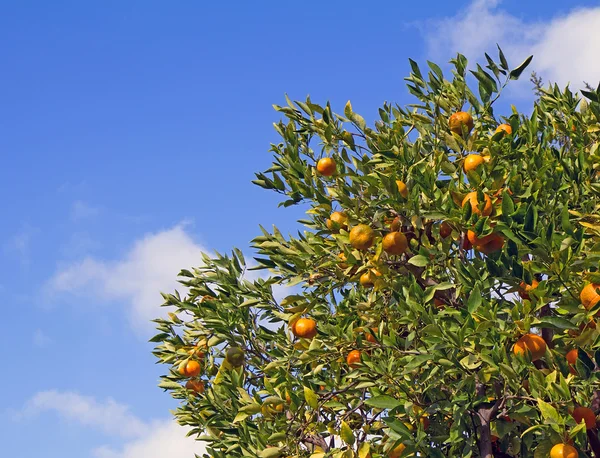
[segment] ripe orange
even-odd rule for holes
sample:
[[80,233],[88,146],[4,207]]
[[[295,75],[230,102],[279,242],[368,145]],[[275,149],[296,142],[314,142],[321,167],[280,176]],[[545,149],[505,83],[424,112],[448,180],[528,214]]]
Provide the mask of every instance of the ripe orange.
[[351,244],[353,248],[364,251],[368,250],[372,245],[374,241],[375,237],[375,233],[373,229],[367,225],[363,224],[360,224],[352,228],[349,235],[350,244]]
[[511,135],[512,133],[512,127],[508,124],[503,123],[498,126],[495,132],[496,133],[502,131],[506,134],[504,135]]
[[337,211],[332,213],[326,221],[326,225],[328,229],[332,232],[337,233],[342,229],[347,230],[347,225],[348,217],[346,213]]
[[345,253],[342,252],[338,254],[338,257],[340,261],[339,266],[340,268],[345,270],[346,269],[349,267],[347,263],[344,261],[347,261],[347,257],[346,257]]
[[401,227],[401,221],[399,217],[395,217],[390,224],[390,230],[393,232],[399,231]]
[[194,360],[190,360],[186,362],[185,361],[180,364],[179,369],[179,373],[187,377],[195,377],[199,375],[201,371],[200,363]]
[[467,194],[461,203],[463,207],[468,203],[470,203],[472,209],[472,213],[479,215],[488,216],[492,213],[492,202],[490,197],[486,194],[484,194],[484,199],[485,201],[483,211],[479,210],[479,204],[476,191]]
[[580,294],[580,299],[584,307],[588,310],[594,307],[600,300],[600,294],[596,293],[596,289],[600,289],[600,284],[590,283],[583,288]]
[[580,406],[573,409],[572,415],[575,421],[579,424],[583,419],[586,425],[586,429],[592,429],[596,428],[596,416],[590,408]]
[[326,157],[320,159],[317,164],[317,171],[322,175],[326,176],[330,176],[334,174],[336,170],[336,162],[332,158]]
[[467,173],[471,171],[474,171],[484,163],[484,158],[481,156],[477,154],[469,154],[465,159],[463,165],[463,169],[465,173]]
[[475,248],[486,244],[497,238],[497,234],[492,233],[486,236],[478,237],[474,231],[468,229],[467,234],[467,238]]
[[390,457],[388,458],[400,458],[405,449],[406,448],[404,444],[399,444],[399,445],[390,451],[388,456]]
[[316,321],[310,318],[301,318],[292,323],[292,332],[296,337],[310,339],[314,338],[317,334],[317,326]]
[[244,364],[245,356],[245,351],[238,347],[231,347],[227,349],[225,357],[226,361],[233,367],[240,367]]
[[578,358],[578,349],[574,348],[576,349],[572,349],[566,354],[566,358],[567,362],[571,365],[575,365]]
[[400,255],[406,252],[408,246],[408,242],[406,237],[403,233],[399,232],[389,232],[383,239],[383,249],[388,253],[394,255]]
[[378,332],[378,328],[376,327],[374,327],[370,330],[374,333],[372,334],[369,332],[365,332],[366,339],[368,342],[375,343],[377,342],[377,338],[374,336],[376,336]]
[[520,289],[518,292],[519,296],[523,299],[530,299],[529,292],[538,287],[539,283],[536,279],[533,279],[531,285],[527,284],[523,281],[519,284]]
[[360,285],[366,288],[370,288],[374,287],[375,283],[375,279],[373,277],[370,270],[361,275],[359,281]]
[[578,458],[578,453],[576,449],[572,446],[564,443],[560,443],[553,446],[550,452],[550,458]]
[[199,380],[190,380],[186,383],[185,387],[188,391],[189,390],[193,391],[199,394],[202,394],[205,390],[205,386],[203,382]]
[[490,234],[494,236],[491,240],[484,244],[475,247],[476,250],[487,255],[498,251],[502,249],[504,245],[504,241],[505,241],[503,237],[497,234]]
[[346,360],[348,365],[352,368],[358,367],[359,364],[361,359],[361,354],[359,350],[353,350],[349,352],[349,353]]
[[514,355],[524,355],[527,351],[531,356],[531,360],[534,361],[538,360],[544,356],[546,351],[547,347],[546,343],[542,337],[538,335],[529,333],[523,336],[514,344],[513,351]]
[[440,231],[440,236],[444,239],[450,236],[452,232],[452,228],[448,222],[445,221],[441,223],[439,231]]
[[449,126],[451,131],[459,135],[463,135],[463,126],[467,134],[473,129],[474,125],[473,119],[471,115],[466,112],[460,111],[452,114],[449,118]]
[[409,193],[408,189],[406,185],[403,181],[400,180],[396,180],[396,182],[398,189],[399,192],[404,199],[408,198]]

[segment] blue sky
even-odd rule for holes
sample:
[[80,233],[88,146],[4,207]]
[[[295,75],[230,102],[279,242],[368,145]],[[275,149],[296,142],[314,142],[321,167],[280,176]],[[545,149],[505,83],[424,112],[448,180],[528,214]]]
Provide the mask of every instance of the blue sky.
[[[530,53],[536,54],[532,67],[544,77],[562,84],[600,81],[600,67],[590,38],[600,27],[600,9],[595,1],[541,2],[478,0],[471,2],[396,2],[280,2],[32,1],[0,3],[0,47],[2,102],[0,113],[0,205],[4,216],[0,231],[0,288],[4,313],[0,342],[6,354],[0,385],[0,456],[60,458],[184,458],[202,450],[169,421],[174,401],[155,387],[162,368],[155,365],[147,339],[153,331],[147,320],[159,314],[160,290],[172,290],[177,270],[198,263],[200,250],[246,249],[261,224],[294,232],[300,209],[276,209],[277,196],[252,185],[253,173],[270,167],[269,143],[278,140],[271,126],[278,118],[271,105],[284,103],[284,92],[297,99],[309,94],[316,103],[330,100],[339,112],[348,98],[356,111],[373,121],[383,100],[410,103],[402,78],[409,73],[408,59],[446,61],[458,50],[477,58],[500,42],[514,66]],[[518,83],[501,106],[506,111],[511,102],[528,110],[531,96],[528,83]]]

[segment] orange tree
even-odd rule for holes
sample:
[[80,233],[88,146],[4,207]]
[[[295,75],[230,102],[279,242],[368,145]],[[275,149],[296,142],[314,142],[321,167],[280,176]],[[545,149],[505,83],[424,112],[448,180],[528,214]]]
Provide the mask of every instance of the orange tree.
[[[237,248],[229,255],[204,256],[200,267],[179,273],[187,293],[164,294],[165,305],[174,308],[167,319],[157,319],[155,356],[169,368],[159,384],[181,402],[175,418],[206,443],[210,457],[467,457],[472,456],[553,457],[600,456],[595,414],[600,410],[600,331],[595,318],[600,306],[600,181],[600,90],[581,91],[587,100],[556,86],[545,89],[528,115],[515,110],[500,119],[492,109],[505,85],[520,76],[532,58],[511,70],[501,50],[496,61],[486,55],[487,64],[468,72],[464,55],[451,60],[451,77],[431,62],[426,76],[411,59],[412,74],[405,79],[416,103],[403,107],[385,103],[372,127],[347,104],[342,115],[308,100],[275,107],[285,119],[274,126],[282,141],[271,146],[275,162],[254,183],[283,195],[282,206],[305,204],[308,209],[302,232],[286,237],[276,229],[266,230],[251,243],[257,254],[250,265]],[[288,296],[278,301],[272,292],[275,286],[290,287]],[[250,281],[247,269],[269,270],[263,277]],[[468,87],[467,78],[475,83],[476,93]]]

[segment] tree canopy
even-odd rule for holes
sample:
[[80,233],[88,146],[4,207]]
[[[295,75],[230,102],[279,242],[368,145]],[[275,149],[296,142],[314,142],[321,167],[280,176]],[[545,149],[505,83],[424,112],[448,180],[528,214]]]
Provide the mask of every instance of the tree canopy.
[[[443,457],[600,457],[600,445],[595,416],[600,410],[600,329],[596,316],[600,306],[600,89],[576,92],[553,85],[543,88],[528,114],[513,109],[501,117],[493,110],[507,84],[521,76],[532,58],[511,69],[499,47],[497,58],[468,70],[467,58],[459,54],[450,61],[451,76],[429,61],[427,75],[413,59],[406,86],[416,101],[405,107],[385,102],[372,126],[347,103],[341,115],[308,99],[274,107],[283,119],[273,125],[281,140],[270,148],[275,160],[269,169],[256,175],[255,184],[280,194],[282,207],[304,204],[308,209],[298,234],[285,236],[275,226],[252,240],[255,259],[247,262],[238,248],[228,255],[204,255],[198,267],[179,273],[185,293],[163,294],[169,317],[158,319],[154,355],[168,368],[159,385],[180,401],[174,417],[208,445],[208,457],[372,458],[410,456]],[[289,287],[288,295],[278,301],[273,288]],[[265,271],[260,277],[249,270]]]

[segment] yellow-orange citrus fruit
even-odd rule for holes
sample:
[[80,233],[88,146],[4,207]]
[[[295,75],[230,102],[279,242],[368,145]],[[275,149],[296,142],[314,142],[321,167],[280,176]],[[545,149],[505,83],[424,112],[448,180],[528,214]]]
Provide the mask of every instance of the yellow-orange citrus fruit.
[[377,342],[377,338],[374,336],[376,336],[378,332],[378,328],[376,327],[372,327],[374,328],[371,328],[372,333],[367,331],[368,332],[365,332],[366,339],[368,342],[375,343]]
[[469,154],[464,160],[463,166],[463,170],[467,173],[471,171],[474,171],[480,166],[484,163],[484,158],[481,156],[477,154]]
[[360,224],[352,228],[349,235],[350,244],[351,244],[353,248],[364,251],[368,250],[372,245],[374,241],[375,237],[375,233],[372,228],[365,224]]
[[403,233],[399,232],[389,232],[383,239],[383,248],[388,254],[399,255],[405,253],[408,247],[408,242],[406,237]]
[[484,194],[484,207],[482,212],[479,208],[479,203],[476,191],[467,194],[463,200],[462,204],[463,208],[467,203],[470,203],[472,209],[472,213],[479,215],[488,216],[492,213],[492,202],[490,197],[486,194]]
[[353,368],[357,367],[359,365],[361,358],[361,354],[359,350],[353,350],[349,352],[349,353],[346,360],[348,365]]
[[406,185],[403,181],[399,180],[396,180],[397,187],[400,194],[404,199],[408,198],[409,193],[408,189]]
[[190,380],[186,383],[185,388],[187,389],[195,392],[199,394],[201,394],[205,391],[205,387],[203,382],[199,380]]
[[566,354],[566,358],[567,362],[571,365],[575,365],[578,358],[578,349],[574,348],[576,349],[572,349]]
[[201,371],[200,363],[194,360],[189,360],[189,361],[181,363],[179,367],[179,373],[187,377],[195,377],[199,375]]
[[518,292],[519,296],[523,299],[530,299],[529,292],[537,288],[539,284],[539,282],[535,279],[533,279],[531,285],[527,284],[523,281],[521,282],[519,286],[520,288]]
[[326,157],[319,160],[317,164],[317,171],[322,175],[326,176],[330,176],[334,174],[336,170],[336,162],[332,158]]
[[328,229],[332,232],[337,233],[342,229],[347,230],[347,225],[348,217],[346,213],[337,211],[332,213],[326,221],[326,225]]
[[244,363],[245,358],[245,354],[244,350],[238,347],[231,347],[227,349],[225,357],[226,361],[233,367],[241,367]]
[[363,273],[360,277],[359,281],[360,285],[366,288],[370,288],[374,287],[375,281],[370,271],[368,271]]
[[404,444],[399,444],[399,445],[390,451],[388,456],[390,457],[388,458],[400,458],[406,448]]
[[440,236],[444,239],[450,236],[452,232],[452,228],[448,222],[445,221],[441,223],[440,228]]
[[583,288],[580,294],[580,300],[584,307],[588,310],[594,307],[600,300],[600,295],[595,291],[600,288],[600,284],[590,283]]
[[493,233],[486,236],[478,237],[474,231],[468,229],[467,234],[467,238],[471,244],[475,247],[481,246],[486,244],[497,238],[497,234]]
[[316,321],[310,318],[301,318],[292,323],[292,332],[296,337],[310,339],[314,338],[317,334],[317,326]]
[[395,217],[390,224],[390,230],[393,232],[399,231],[401,227],[401,221],[399,217]]
[[512,133],[512,127],[508,124],[503,123],[498,126],[495,132],[496,133],[500,132],[501,131],[508,135],[511,135]]
[[594,429],[596,426],[596,416],[590,408],[580,406],[573,409],[572,415],[575,421],[579,424],[583,419],[586,425],[586,429]]
[[475,249],[480,252],[487,255],[498,251],[502,249],[505,241],[503,237],[498,234],[491,234],[495,236],[491,240],[486,243],[482,245],[476,246]]
[[449,118],[449,126],[451,131],[459,135],[463,135],[463,126],[465,129],[467,134],[473,129],[474,125],[473,119],[471,115],[466,112],[460,111],[452,114]]
[[345,253],[342,252],[338,254],[338,257],[340,261],[339,266],[342,269],[346,269],[349,267],[347,263],[344,261],[347,261],[347,257],[346,257]]
[[531,360],[534,361],[538,360],[544,356],[546,351],[547,347],[546,343],[542,337],[538,335],[529,333],[523,336],[514,344],[513,351],[515,355],[524,355],[528,352],[531,356]]
[[576,449],[572,446],[564,443],[560,443],[553,446],[550,452],[550,458],[578,458],[578,453]]

